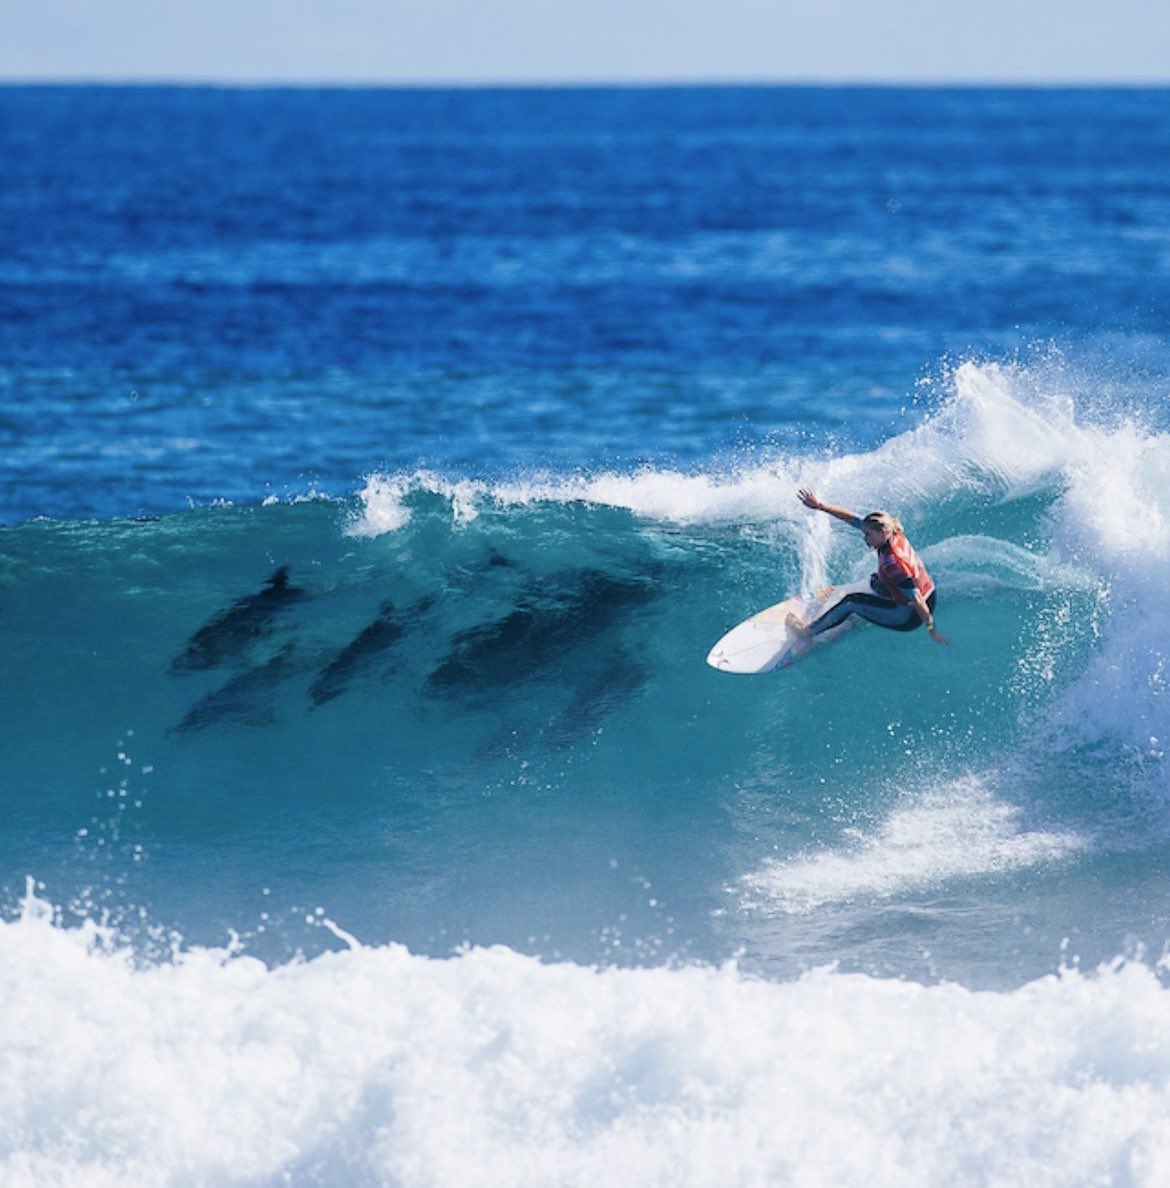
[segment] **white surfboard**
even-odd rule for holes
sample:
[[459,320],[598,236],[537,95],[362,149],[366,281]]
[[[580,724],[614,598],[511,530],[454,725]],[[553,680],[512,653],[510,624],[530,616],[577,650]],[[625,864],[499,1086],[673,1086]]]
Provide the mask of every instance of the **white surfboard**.
[[746,674],[762,673],[786,668],[818,646],[838,636],[856,620],[852,616],[840,626],[811,639],[790,629],[786,621],[791,612],[802,622],[812,621],[828,606],[848,593],[869,591],[868,581],[845,585],[824,587],[813,594],[793,597],[759,612],[734,627],[718,640],[707,655],[707,663],[721,671]]

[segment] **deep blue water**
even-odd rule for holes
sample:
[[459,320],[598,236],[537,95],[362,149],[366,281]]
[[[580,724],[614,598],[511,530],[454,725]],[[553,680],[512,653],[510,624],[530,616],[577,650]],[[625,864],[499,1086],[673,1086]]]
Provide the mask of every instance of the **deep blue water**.
[[751,445],[815,438],[872,446],[940,359],[1009,355],[1039,343],[1165,372],[1168,93],[1143,91],[692,90],[536,91],[276,91],[14,88],[0,94],[0,268],[0,378],[5,398],[3,445],[10,470],[3,519],[166,511],[223,498],[242,501],[319,489],[344,497],[374,468],[428,467],[480,477],[524,469],[673,464],[699,468]]
[[[679,89],[367,91],[0,87],[0,619],[7,630],[0,690],[0,1098],[11,1103],[0,1178],[15,1184],[694,1184],[823,1184],[1165,1183],[1170,1105],[1164,976],[1169,855],[1170,424],[1170,92],[1150,90]],[[797,503],[800,485],[854,508],[896,510],[940,585],[939,622],[951,646],[861,628],[781,674],[733,678],[702,662],[724,629],[792,592],[868,572],[858,537]]]

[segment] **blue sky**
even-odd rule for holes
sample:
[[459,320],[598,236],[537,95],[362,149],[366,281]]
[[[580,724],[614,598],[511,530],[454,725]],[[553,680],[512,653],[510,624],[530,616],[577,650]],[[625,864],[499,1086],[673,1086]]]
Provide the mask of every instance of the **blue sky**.
[[866,0],[1,0],[0,80],[153,80],[239,82],[489,83],[774,81],[1001,82],[1170,82],[1170,4],[1159,0]]

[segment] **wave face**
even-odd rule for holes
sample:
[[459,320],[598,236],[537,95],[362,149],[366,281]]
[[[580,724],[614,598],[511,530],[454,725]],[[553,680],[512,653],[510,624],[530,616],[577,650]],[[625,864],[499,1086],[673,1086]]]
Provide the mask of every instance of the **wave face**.
[[[1165,433],[1075,407],[1025,370],[967,364],[955,370],[949,395],[914,428],[866,453],[780,456],[720,475],[652,471],[504,484],[441,481],[427,474],[371,476],[358,499],[202,509],[150,521],[32,522],[7,532],[4,590],[13,676],[3,691],[7,783],[16,789],[6,869],[36,872],[59,902],[99,903],[127,927],[130,906],[201,942],[232,928],[277,958],[308,945],[302,920],[322,904],[365,942],[388,937],[435,956],[458,943],[502,943],[555,958],[639,964],[686,956],[792,973],[811,961],[999,986],[1047,969],[1067,936],[1103,960],[1156,926],[1146,894],[1167,838],[1163,745],[1170,732],[1166,679],[1169,443]],[[804,483],[857,507],[882,499],[898,509],[941,587],[939,615],[953,646],[859,630],[780,676],[735,679],[702,664],[710,642],[738,619],[798,588],[864,576],[869,564],[853,534],[801,509],[792,493]],[[987,902],[978,944],[953,909],[958,888]],[[881,926],[896,911],[922,912],[920,946]],[[1022,918],[1036,940],[1022,950],[1015,937]]]

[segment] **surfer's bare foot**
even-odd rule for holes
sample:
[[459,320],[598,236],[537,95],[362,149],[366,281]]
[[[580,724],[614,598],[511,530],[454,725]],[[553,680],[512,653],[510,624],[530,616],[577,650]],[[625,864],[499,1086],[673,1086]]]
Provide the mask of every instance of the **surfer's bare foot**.
[[795,612],[789,612],[786,619],[786,627],[795,634],[803,638],[808,638],[810,634],[806,623],[797,616]]

